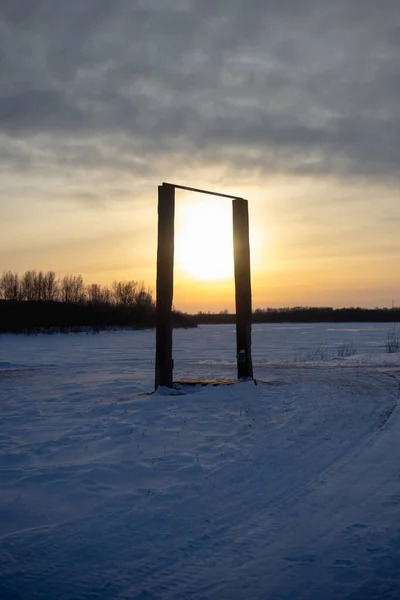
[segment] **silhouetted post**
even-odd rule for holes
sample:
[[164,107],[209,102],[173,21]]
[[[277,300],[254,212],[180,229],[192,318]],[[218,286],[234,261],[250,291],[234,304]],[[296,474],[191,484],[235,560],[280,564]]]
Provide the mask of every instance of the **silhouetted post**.
[[234,256],[235,293],[236,311],[236,331],[237,353],[237,366],[238,378],[253,378],[253,371],[251,353],[251,331],[252,311],[251,288],[250,261],[249,224],[248,208],[248,204],[247,200],[241,199],[234,199],[232,203],[233,207],[233,234]]
[[174,252],[174,223],[175,201],[175,189],[173,185],[165,184],[158,186],[158,237],[157,260],[156,307],[156,354],[155,377],[155,390],[160,386],[172,387],[173,381],[172,336],[173,331],[172,322],[173,278]]

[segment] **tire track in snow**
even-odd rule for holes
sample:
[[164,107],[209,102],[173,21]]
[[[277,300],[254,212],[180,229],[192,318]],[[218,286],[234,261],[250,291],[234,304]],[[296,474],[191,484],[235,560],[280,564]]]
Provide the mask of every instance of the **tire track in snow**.
[[[154,594],[170,592],[169,598],[189,597],[198,598],[211,598],[210,594],[214,593],[221,599],[224,577],[224,573],[229,573],[232,569],[243,568],[254,560],[255,552],[262,553],[268,545],[265,541],[266,536],[279,536],[284,528],[282,520],[274,520],[274,515],[270,512],[272,507],[279,505],[281,515],[286,514],[319,483],[322,475],[326,477],[339,463],[344,464],[352,454],[356,452],[371,435],[370,427],[366,429],[355,443],[337,448],[337,453],[331,456],[324,469],[314,469],[310,474],[302,473],[302,481],[292,485],[283,477],[278,481],[274,492],[270,492],[266,500],[255,502],[251,494],[232,499],[231,495],[223,495],[217,500],[224,508],[214,519],[208,536],[201,534],[177,549],[176,555],[188,557],[183,563],[172,556],[155,567],[148,573],[142,573],[143,578],[142,582],[143,588]],[[252,513],[251,517],[240,520],[236,526],[232,526],[231,521],[232,515],[240,515],[240,508],[245,501],[246,511]],[[299,457],[299,463],[316,449],[320,440],[304,446]],[[236,470],[237,478],[243,478],[248,486],[252,488],[252,482],[247,479],[248,466],[244,466],[240,471]],[[163,582],[162,590],[151,582],[156,578]],[[210,574],[217,569],[214,584]],[[337,375],[335,375],[334,389],[338,387]],[[364,381],[361,392],[366,393]],[[354,384],[351,377],[350,385]]]
[[[278,539],[286,539],[288,547],[280,550],[288,559],[285,569],[312,568],[312,553],[294,549],[292,528],[301,526],[301,515],[297,515],[298,507],[326,484],[321,481],[347,460],[379,426],[378,404],[388,405],[387,395],[393,388],[382,375],[336,372],[287,372],[284,385],[273,389],[269,386],[248,389],[245,384],[232,387],[223,399],[218,390],[180,398],[171,404],[169,421],[170,433],[159,433],[175,443],[175,453],[164,463],[161,439],[153,449],[156,431],[162,421],[148,399],[126,404],[127,415],[117,412],[125,430],[131,409],[138,433],[148,427],[147,435],[152,442],[147,446],[148,458],[159,460],[160,476],[154,471],[155,484],[165,473],[162,466],[179,469],[171,484],[148,495],[144,489],[131,494],[115,488],[115,493],[89,517],[58,524],[46,531],[19,532],[7,538],[6,549],[26,569],[14,581],[14,592],[25,588],[27,600],[37,578],[41,576],[42,598],[50,591],[61,600],[70,598],[67,587],[73,573],[76,596],[86,593],[99,598],[136,598],[143,592],[149,598],[234,599],[232,592],[237,582],[251,590],[257,588],[257,577],[266,567],[256,566],[262,556],[272,556]],[[132,458],[122,470],[127,476],[138,461]],[[111,405],[106,412],[90,413],[90,418],[100,418],[114,410]],[[239,599],[244,597],[246,588],[238,587]],[[346,423],[346,429],[338,430],[338,423]],[[4,565],[13,573],[10,561]],[[98,474],[106,477],[108,468]],[[159,413],[167,409],[161,403]]]

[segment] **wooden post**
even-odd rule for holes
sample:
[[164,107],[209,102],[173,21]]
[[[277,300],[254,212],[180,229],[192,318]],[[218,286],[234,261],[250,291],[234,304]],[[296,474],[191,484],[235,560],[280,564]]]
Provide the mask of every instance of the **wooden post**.
[[174,224],[175,202],[175,190],[173,185],[165,184],[158,186],[158,237],[157,260],[156,305],[156,354],[155,377],[155,390],[160,386],[172,387],[173,381],[172,336],[173,329],[172,320],[173,280],[174,252]]
[[239,379],[246,378],[253,378],[253,371],[251,353],[251,331],[252,311],[251,288],[250,261],[249,224],[248,208],[248,204],[247,200],[241,199],[234,199],[232,203],[233,207],[233,234],[234,256],[235,293],[236,311],[236,331],[237,353],[237,370]]

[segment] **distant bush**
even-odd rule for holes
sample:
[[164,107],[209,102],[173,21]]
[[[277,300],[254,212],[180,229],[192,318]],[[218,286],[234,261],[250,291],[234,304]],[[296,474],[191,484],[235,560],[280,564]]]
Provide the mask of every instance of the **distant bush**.
[[337,351],[337,356],[340,357],[348,357],[357,354],[357,349],[353,342],[352,341],[344,344],[340,346],[339,347]]
[[315,348],[310,350],[303,354],[296,354],[294,358],[295,362],[317,362],[322,361],[324,362],[330,360],[330,355],[329,350],[326,344],[321,344]]
[[388,331],[385,347],[387,353],[395,353],[400,352],[400,335],[398,330],[394,324],[393,328]]

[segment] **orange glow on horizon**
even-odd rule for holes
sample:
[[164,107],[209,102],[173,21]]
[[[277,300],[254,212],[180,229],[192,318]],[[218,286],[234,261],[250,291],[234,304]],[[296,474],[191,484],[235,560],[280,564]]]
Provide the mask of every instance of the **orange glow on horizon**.
[[[200,186],[238,195],[249,200],[250,240],[253,307],[311,305],[348,306],[355,305],[372,307],[398,305],[400,292],[396,268],[400,255],[398,236],[398,189],[370,183],[294,177],[260,181],[253,185],[225,188],[220,182],[224,180],[204,175],[203,181],[197,170],[194,176],[188,171],[186,180]],[[77,202],[73,197],[58,198],[50,210],[46,194],[56,193],[60,186],[46,180],[47,190],[26,198],[23,211],[13,214],[14,203],[9,203],[8,220],[1,239],[1,271],[54,270],[60,278],[66,274],[81,274],[86,282],[110,286],[114,280],[135,280],[149,286],[155,295],[157,232],[157,195],[155,186],[137,197],[97,205]],[[177,191],[176,215],[174,306],[185,311],[234,310],[234,290],[232,232],[232,207],[231,200]]]

